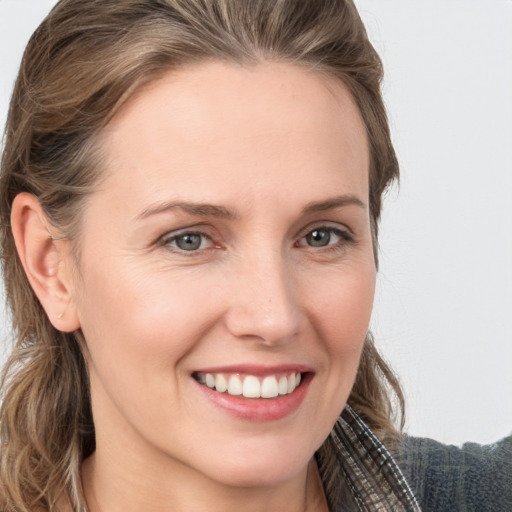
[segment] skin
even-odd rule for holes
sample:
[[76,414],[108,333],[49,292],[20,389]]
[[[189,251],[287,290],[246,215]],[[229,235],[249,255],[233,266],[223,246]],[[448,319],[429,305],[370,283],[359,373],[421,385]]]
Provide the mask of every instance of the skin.
[[[26,269],[33,268],[31,280],[53,324],[62,330],[81,328],[87,342],[93,412],[97,436],[97,450],[83,465],[83,484],[90,511],[280,511],[327,510],[313,458],[345,404],[354,381],[370,317],[375,285],[375,270],[368,209],[369,150],[362,119],[349,93],[339,81],[291,64],[262,63],[249,68],[214,62],[174,71],[137,93],[105,130],[106,174],[97,190],[88,199],[83,218],[78,268],[65,241],[46,242],[46,250],[26,248],[32,225],[42,236],[44,219],[34,199],[22,194],[17,200],[13,215]],[[203,368],[250,363],[264,368],[275,365],[306,365],[311,376],[305,396],[297,410],[275,421],[250,421],[235,416],[211,402],[191,374]],[[203,233],[199,249],[185,252],[178,245],[184,232]],[[193,212],[164,206],[175,202],[214,205],[221,208]],[[327,246],[311,245],[315,228],[327,239]]]

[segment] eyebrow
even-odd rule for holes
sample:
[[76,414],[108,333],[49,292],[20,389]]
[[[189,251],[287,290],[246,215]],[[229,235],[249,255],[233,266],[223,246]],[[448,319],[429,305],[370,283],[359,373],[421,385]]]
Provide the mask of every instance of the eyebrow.
[[142,211],[136,218],[138,220],[144,219],[150,216],[166,212],[170,212],[177,209],[194,216],[219,218],[233,220],[238,218],[238,215],[233,211],[225,207],[221,206],[204,203],[182,202],[164,202],[149,207]]
[[367,207],[365,203],[355,195],[348,194],[334,197],[329,199],[317,202],[312,202],[306,205],[302,212],[305,214],[320,212],[342,207],[352,205],[354,205],[366,210]]
[[[149,207],[143,210],[136,218],[136,220],[141,220],[150,216],[166,212],[170,212],[177,209],[191,215],[202,217],[211,217],[232,220],[238,219],[239,215],[234,211],[222,206],[205,203],[181,202],[163,202]],[[346,206],[354,205],[366,210],[366,204],[356,196],[352,195],[341,195],[321,201],[308,203],[302,210],[302,214],[308,214],[325,211]]]

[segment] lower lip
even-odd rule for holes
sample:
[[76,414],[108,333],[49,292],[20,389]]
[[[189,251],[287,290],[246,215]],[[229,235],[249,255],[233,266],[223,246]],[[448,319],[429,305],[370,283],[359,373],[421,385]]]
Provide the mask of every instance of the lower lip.
[[273,398],[247,398],[240,396],[235,396],[224,393],[217,392],[195,381],[201,390],[211,402],[215,405],[236,417],[247,421],[256,422],[266,422],[275,421],[286,417],[298,410],[305,398],[313,375],[309,373],[303,375],[300,385],[291,393]]

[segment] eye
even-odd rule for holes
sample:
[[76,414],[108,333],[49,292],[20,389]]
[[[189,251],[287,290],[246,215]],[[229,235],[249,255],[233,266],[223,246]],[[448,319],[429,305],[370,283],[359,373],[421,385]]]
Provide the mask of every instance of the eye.
[[180,250],[180,251],[191,252],[198,251],[210,247],[214,244],[207,235],[199,232],[185,232],[176,235],[166,236],[162,239],[162,244],[168,247]]
[[349,232],[338,228],[330,227],[317,227],[309,232],[298,241],[298,245],[303,246],[308,246],[314,248],[319,248],[339,246],[344,242],[353,242],[353,237]]

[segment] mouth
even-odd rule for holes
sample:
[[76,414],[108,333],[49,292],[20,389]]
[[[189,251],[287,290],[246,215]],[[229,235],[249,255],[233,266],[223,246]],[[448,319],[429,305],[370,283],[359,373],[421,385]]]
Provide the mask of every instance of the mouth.
[[218,393],[247,398],[257,398],[270,399],[291,394],[300,384],[303,379],[303,373],[296,371],[289,371],[287,372],[280,372],[263,376],[254,375],[249,373],[209,372],[195,372],[191,375],[198,383],[211,389]]
[[208,402],[223,411],[241,420],[253,422],[267,422],[279,420],[290,417],[299,410],[307,395],[315,374],[312,368],[298,364],[268,367],[242,364],[234,366],[206,368],[193,372],[191,376]]

